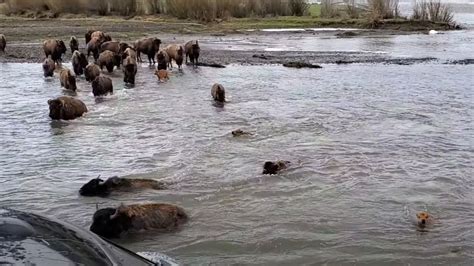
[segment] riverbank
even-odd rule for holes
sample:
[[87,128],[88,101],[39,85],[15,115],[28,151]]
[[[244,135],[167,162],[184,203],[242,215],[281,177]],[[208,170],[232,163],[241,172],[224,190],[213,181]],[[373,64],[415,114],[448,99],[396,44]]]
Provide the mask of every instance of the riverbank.
[[[422,32],[427,34],[430,29],[444,30],[441,25],[435,26],[429,24],[415,23],[408,26],[407,22],[394,20],[383,23],[385,29],[367,29],[359,20],[344,20],[336,21],[306,18],[282,17],[278,18],[248,19],[233,19],[204,24],[189,20],[180,20],[172,18],[155,16],[126,18],[109,16],[105,17],[94,16],[90,17],[79,17],[79,15],[63,15],[57,18],[34,18],[5,16],[0,18],[0,33],[5,34],[8,42],[6,54],[0,57],[0,62],[41,62],[44,57],[41,46],[42,41],[49,38],[64,39],[67,43],[71,36],[76,36],[80,41],[81,49],[85,49],[84,33],[91,29],[99,29],[110,34],[115,40],[130,42],[146,36],[158,36],[164,44],[175,43],[183,43],[191,39],[199,39],[203,48],[202,58],[209,63],[230,64],[234,63],[255,65],[260,64],[282,64],[289,61],[301,61],[315,63],[367,63],[410,64],[416,62],[432,61],[433,58],[400,59],[378,54],[352,53],[320,53],[300,51],[264,51],[263,57],[258,44],[252,49],[244,51],[240,49],[231,49],[214,44],[226,36],[231,39],[227,46],[240,43],[247,38],[256,37],[270,39],[274,42],[274,38],[286,38],[293,35],[298,36],[314,35],[321,38],[349,38],[373,36],[402,35]],[[64,57],[66,63],[71,56],[69,52]]]

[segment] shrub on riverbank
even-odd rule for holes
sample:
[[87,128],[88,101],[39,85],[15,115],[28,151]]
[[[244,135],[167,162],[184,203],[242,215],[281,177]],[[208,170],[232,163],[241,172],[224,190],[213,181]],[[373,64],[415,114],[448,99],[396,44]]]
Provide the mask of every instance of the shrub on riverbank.
[[422,0],[420,1],[415,1],[412,18],[414,20],[427,21],[436,22],[453,23],[454,21],[454,16],[453,12],[449,6],[440,2],[439,0],[432,0],[428,1]]

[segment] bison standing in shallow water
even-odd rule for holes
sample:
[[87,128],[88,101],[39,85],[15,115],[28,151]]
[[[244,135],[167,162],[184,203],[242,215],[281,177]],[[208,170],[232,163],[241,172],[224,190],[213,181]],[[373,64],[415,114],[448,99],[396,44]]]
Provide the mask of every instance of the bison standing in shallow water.
[[156,38],[147,38],[136,41],[134,47],[137,53],[137,58],[139,62],[142,62],[141,55],[142,52],[148,56],[149,64],[155,64],[155,57],[156,53],[160,50],[161,40]]
[[5,52],[6,44],[6,39],[4,35],[2,34],[0,34],[0,52],[4,53]]
[[168,63],[170,60],[169,56],[165,50],[160,50],[157,55],[157,61],[158,65],[157,66],[157,70],[167,70],[168,66]]
[[108,72],[112,73],[114,69],[114,66],[120,67],[120,63],[121,59],[119,55],[117,55],[113,52],[106,50],[100,54],[98,59],[97,62],[101,70],[102,70],[104,66],[105,66]]
[[73,69],[76,75],[81,75],[84,73],[84,69],[87,67],[88,63],[88,61],[85,55],[82,53],[78,51],[75,51],[72,56],[72,60],[71,58]]
[[108,41],[103,43],[102,43],[100,47],[100,52],[109,51],[111,51],[115,53],[116,54],[122,55],[124,51],[128,48],[129,48],[129,45],[126,43],[114,41]]
[[66,96],[61,96],[56,99],[52,100],[48,100],[49,108],[50,110],[49,115],[51,119],[56,120],[61,120],[59,119],[67,120],[71,120],[80,117],[88,111],[86,105],[82,101]]
[[97,38],[92,38],[87,45],[87,58],[89,57],[92,52],[94,59],[95,60],[97,60],[99,58],[101,41]]
[[48,57],[44,60],[42,65],[44,74],[44,77],[52,77],[54,74],[55,68],[55,64],[53,60]]
[[197,67],[200,53],[200,48],[199,44],[197,40],[193,41],[190,41],[185,44],[185,51],[186,63],[188,63],[188,57],[193,65],[196,67]]
[[91,231],[103,237],[110,238],[118,238],[121,234],[131,230],[136,231],[151,229],[164,229],[168,230],[175,229],[180,225],[184,223],[189,219],[183,208],[174,205],[162,203],[156,203],[154,204],[146,204],[122,205],[117,208],[108,208],[100,209],[94,213],[92,225],[90,227]]
[[51,56],[52,60],[56,63],[61,63],[62,61],[62,55],[66,53],[67,49],[63,41],[61,40],[54,40],[50,39],[43,42],[43,49],[46,57]]
[[164,49],[168,55],[169,57],[169,59],[168,64],[171,69],[172,67],[172,60],[176,60],[175,61],[177,65],[180,70],[183,63],[184,57],[184,48],[180,45],[173,44],[175,45],[173,45],[169,45]]
[[94,96],[102,96],[113,93],[113,86],[112,81],[110,78],[103,76],[98,76],[92,81],[92,85],[93,91]]
[[99,76],[101,72],[100,67],[97,65],[93,63],[91,63],[87,65],[84,72],[86,80],[87,81],[91,82],[95,80],[95,78]]
[[220,84],[217,84],[217,83],[213,85],[211,90],[211,94],[213,98],[216,102],[223,103],[225,102],[225,91],[224,87]]
[[71,51],[71,53],[74,53],[74,51],[78,51],[79,49],[79,43],[76,37],[74,36],[72,36],[69,43]]
[[124,82],[127,83],[131,84],[135,84],[135,77],[138,69],[136,59],[131,56],[127,56],[123,62]]
[[68,69],[67,68],[60,70],[60,83],[64,88],[70,90],[75,91],[77,90],[76,83],[76,79],[75,75]]

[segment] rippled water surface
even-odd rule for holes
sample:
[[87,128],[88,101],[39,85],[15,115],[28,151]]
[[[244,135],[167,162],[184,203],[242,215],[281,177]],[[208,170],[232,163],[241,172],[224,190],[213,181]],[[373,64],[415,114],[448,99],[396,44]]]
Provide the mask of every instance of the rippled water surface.
[[[113,74],[115,93],[99,102],[93,99],[90,86],[83,80],[79,80],[77,97],[86,103],[90,111],[85,117],[69,122],[53,122],[49,119],[47,100],[67,93],[60,89],[57,78],[44,80],[40,64],[0,64],[0,205],[57,217],[83,227],[88,227],[98,202],[100,207],[139,202],[169,202],[183,206],[191,216],[191,221],[176,233],[144,233],[123,238],[118,242],[135,251],[161,251],[186,264],[248,264],[252,263],[294,265],[327,263],[331,265],[350,264],[472,265],[474,260],[473,97],[473,66],[431,63],[406,66],[377,64],[325,65],[319,70],[296,70],[275,66],[249,66],[231,65],[224,69],[185,68],[183,74],[175,72],[168,83],[158,84],[152,74],[153,70],[144,65],[139,70],[138,83],[133,89],[123,86],[120,71]],[[172,183],[168,190],[118,194],[107,199],[79,197],[77,191],[82,184],[100,174],[103,178],[114,175],[162,180]],[[277,159],[291,160],[294,166],[277,176],[260,175],[263,161]],[[229,102],[224,108],[215,107],[210,99],[210,87],[216,81],[226,86]],[[415,211],[428,210],[436,219],[426,233],[417,231],[413,219]],[[256,133],[252,138],[233,139],[230,132],[238,127]],[[401,46],[419,36],[398,38]]]

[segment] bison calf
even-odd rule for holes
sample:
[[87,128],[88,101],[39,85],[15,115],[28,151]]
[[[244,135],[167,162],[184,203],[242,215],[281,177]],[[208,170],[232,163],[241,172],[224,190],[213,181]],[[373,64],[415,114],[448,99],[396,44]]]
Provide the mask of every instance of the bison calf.
[[49,108],[50,110],[49,115],[51,119],[56,120],[71,120],[80,117],[88,111],[86,105],[82,101],[66,96],[62,96],[52,100],[48,100]]
[[98,76],[92,81],[93,95],[96,96],[102,96],[113,93],[113,86],[112,81],[110,78],[103,76]]
[[128,191],[138,189],[151,189],[158,190],[165,189],[165,185],[162,183],[155,180],[145,179],[131,179],[115,177],[111,177],[104,181],[103,179],[97,178],[90,180],[87,184],[83,185],[79,191],[80,195],[85,196],[99,196],[103,197],[108,196],[111,192],[116,191]]
[[76,78],[75,76],[69,69],[65,68],[60,71],[60,83],[62,87],[69,90],[76,91],[77,89],[76,82]]
[[220,84],[217,84],[217,83],[213,85],[211,90],[211,94],[213,98],[216,102],[224,103],[225,101],[225,91],[224,87]]
[[44,60],[42,65],[44,74],[44,77],[52,77],[54,74],[55,68],[55,64],[53,60],[48,57]]
[[130,231],[137,231],[151,229],[163,229],[170,230],[175,229],[180,225],[184,223],[189,219],[183,208],[174,205],[162,203],[156,203],[154,204],[146,204],[122,205],[117,208],[110,208],[100,209],[94,213],[92,225],[90,227],[91,231],[103,237],[110,238],[118,238],[123,233]]

